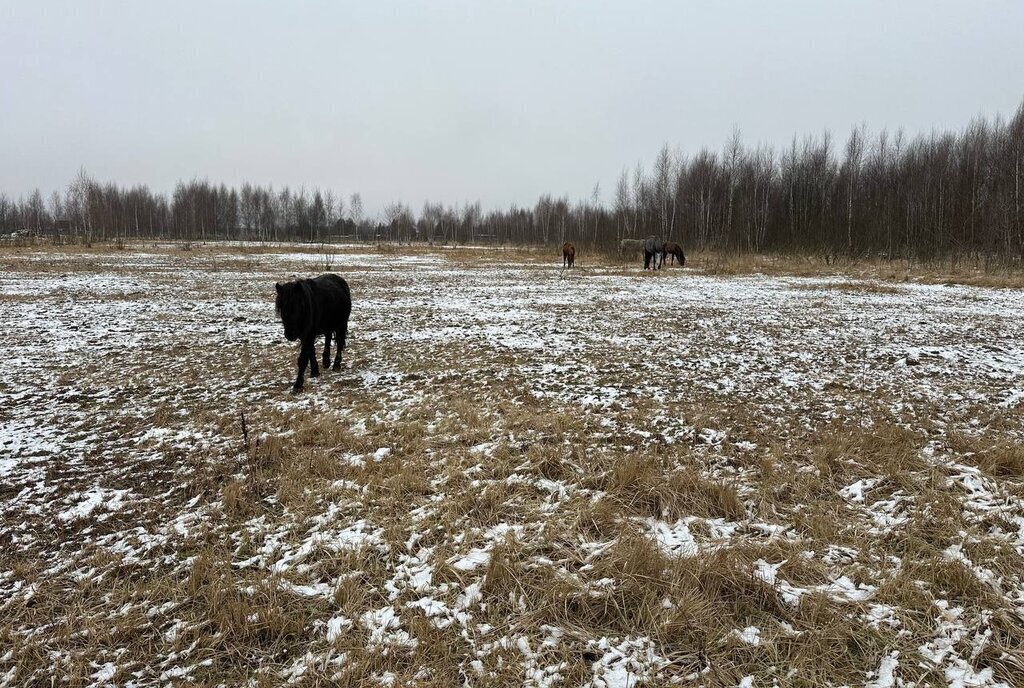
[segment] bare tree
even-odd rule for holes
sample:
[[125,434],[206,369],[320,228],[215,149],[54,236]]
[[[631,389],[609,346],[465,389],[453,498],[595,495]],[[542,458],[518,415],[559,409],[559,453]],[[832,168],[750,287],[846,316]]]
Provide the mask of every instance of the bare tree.
[[614,209],[617,222],[616,246],[625,235],[632,235],[629,223],[629,216],[631,204],[630,192],[628,176],[628,173],[624,168],[616,185],[615,205]]
[[362,225],[363,219],[363,202],[359,193],[354,193],[350,195],[349,206],[349,217],[357,229]]
[[846,247],[848,255],[853,253],[853,222],[854,200],[859,191],[859,184],[865,146],[866,134],[866,128],[863,124],[852,129],[846,147],[846,156],[842,175],[845,179],[846,185],[846,206],[847,210],[846,235]]

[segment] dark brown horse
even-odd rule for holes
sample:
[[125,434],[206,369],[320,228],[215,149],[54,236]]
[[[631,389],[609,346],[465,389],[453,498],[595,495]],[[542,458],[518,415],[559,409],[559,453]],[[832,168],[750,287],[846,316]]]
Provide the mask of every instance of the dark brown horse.
[[575,251],[573,244],[567,242],[563,244],[563,268],[567,267],[571,268],[574,267]]
[[685,266],[686,259],[683,251],[680,245],[674,242],[665,242],[663,250],[662,263],[667,256],[672,256],[672,262],[673,264],[677,259],[681,266]]

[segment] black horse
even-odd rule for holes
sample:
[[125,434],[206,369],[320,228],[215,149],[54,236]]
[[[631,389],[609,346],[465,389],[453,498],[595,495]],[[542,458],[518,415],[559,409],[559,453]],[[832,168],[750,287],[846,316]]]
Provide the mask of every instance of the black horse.
[[[644,245],[644,270],[651,268],[659,270],[665,259],[664,250],[664,242],[659,238],[652,235],[645,240]],[[661,265],[659,265],[659,255],[661,259]],[[651,263],[653,257],[653,267]]]
[[288,341],[301,340],[301,347],[298,359],[298,374],[292,390],[298,392],[303,388],[305,370],[308,363],[311,367],[311,377],[318,377],[320,373],[316,358],[315,341],[320,334],[326,336],[322,362],[325,370],[330,363],[331,336],[336,337],[337,349],[332,369],[339,370],[346,340],[347,326],[351,311],[351,297],[349,287],[344,279],[334,274],[326,274],[315,278],[282,283],[276,283],[276,309],[284,326],[284,334]]

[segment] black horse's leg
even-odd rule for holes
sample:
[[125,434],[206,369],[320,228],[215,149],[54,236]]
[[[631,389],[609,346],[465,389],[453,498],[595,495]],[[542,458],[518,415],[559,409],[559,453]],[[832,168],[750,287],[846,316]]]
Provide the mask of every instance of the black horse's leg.
[[298,374],[293,386],[293,391],[297,392],[303,389],[305,371],[309,358],[307,348],[307,343],[304,339],[300,346],[300,350],[297,362],[298,368]]
[[310,367],[310,376],[314,378],[319,377],[320,375],[319,365],[317,361],[315,346],[316,337],[314,334],[308,341],[307,355]]
[[333,370],[340,370],[342,358],[342,353],[345,348],[347,329],[347,322],[344,322],[336,332],[336,344],[337,346],[335,358],[333,365]]
[[322,361],[323,368],[326,370],[330,365],[331,361],[330,356],[332,333],[329,329],[325,335],[325,342]]

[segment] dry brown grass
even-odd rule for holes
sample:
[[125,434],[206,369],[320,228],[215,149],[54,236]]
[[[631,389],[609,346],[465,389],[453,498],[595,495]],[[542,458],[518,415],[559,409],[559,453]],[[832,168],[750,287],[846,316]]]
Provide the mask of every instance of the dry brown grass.
[[[11,683],[89,685],[105,662],[116,665],[113,682],[282,685],[297,662],[311,652],[302,685],[358,685],[390,671],[398,685],[523,685],[529,672],[557,666],[562,685],[583,685],[605,654],[595,643],[644,640],[667,662],[646,684],[698,674],[707,685],[735,685],[746,675],[765,685],[859,685],[889,652],[900,651],[900,679],[940,685],[946,676],[918,652],[942,630],[937,601],[959,607],[964,633],[956,651],[970,658],[973,639],[989,634],[972,662],[1011,684],[1020,669],[1024,629],[1012,603],[1024,565],[1016,543],[1024,462],[1016,410],[949,406],[889,387],[865,388],[850,380],[784,394],[759,360],[757,385],[716,394],[688,364],[725,351],[721,378],[745,351],[715,332],[716,351],[701,349],[692,324],[717,313],[652,328],[644,345],[664,359],[683,349],[684,367],[653,377],[604,341],[573,358],[573,373],[538,374],[537,365],[561,352],[520,350],[483,338],[471,327],[443,348],[361,323],[343,374],[327,375],[303,398],[284,392],[294,352],[259,330],[239,355],[205,354],[174,336],[180,313],[144,321],[170,340],[145,346],[139,359],[119,351],[125,384],[94,405],[94,421],[75,432],[115,432],[134,439],[155,428],[186,439],[121,446],[108,436],[111,452],[47,465],[32,482],[0,491],[7,504],[39,480],[60,487],[46,499],[64,509],[92,485],[133,490],[131,507],[65,522],[21,506],[0,517],[0,546],[16,554],[0,565],[0,677],[13,670]],[[881,265],[820,266],[803,259],[740,260],[697,254],[688,266],[703,274],[843,275],[845,281],[804,284],[851,294],[907,295],[901,279],[930,281],[926,275],[886,273]],[[226,291],[230,276],[281,269],[270,255],[283,248],[144,247],[180,258]],[[109,273],[110,249],[75,247],[47,262],[8,252],[0,261],[36,275]],[[434,249],[451,263],[492,275],[498,263],[540,271],[552,258],[546,252]],[[110,374],[106,359],[51,370],[59,387],[79,388],[61,404],[85,403]],[[363,618],[390,607],[411,642],[375,643]],[[403,274],[378,276],[356,274],[366,298],[399,299],[410,285]],[[583,330],[557,317],[573,310],[556,298],[535,319],[572,347]],[[624,393],[604,408],[580,404],[576,387],[620,384]],[[603,306],[601,325],[625,339],[640,329],[627,311]],[[671,553],[650,524],[687,529],[694,551]],[[472,584],[481,598],[465,604],[466,622],[416,606],[429,597],[451,611]],[[959,472],[974,466],[997,502],[979,506]],[[636,273],[582,252],[580,265],[606,276]],[[444,309],[427,300],[431,313],[402,313],[423,328],[446,323]],[[866,622],[876,604],[893,607],[892,623]],[[865,594],[850,600],[830,587],[842,578]],[[487,551],[486,561],[475,568],[459,564],[473,550]],[[326,624],[342,616],[350,622],[329,642]],[[778,568],[774,585],[754,574],[764,563]],[[13,306],[51,297],[13,295],[0,301]],[[134,264],[117,273],[166,280]],[[760,630],[758,645],[736,636],[748,626]],[[863,480],[862,499],[842,491]],[[357,523],[371,536],[346,540]],[[104,296],[127,304],[143,295]],[[380,383],[365,371],[393,375]],[[429,569],[430,583],[411,583]],[[445,281],[432,294],[459,287]],[[244,291],[222,295],[243,303]]]
[[948,440],[950,447],[964,462],[977,467],[993,477],[1018,480],[1024,477],[1024,446],[1018,441],[998,437],[970,435],[963,433],[951,433]]
[[876,281],[830,281],[826,282],[803,282],[791,285],[791,288],[807,291],[818,290],[833,290],[851,293],[866,294],[896,295],[905,293],[904,289],[894,284]]
[[[1024,286],[1024,274],[1018,268],[966,261],[954,263],[939,261],[913,261],[901,259],[826,259],[822,256],[738,254],[725,254],[714,252],[696,252],[688,256],[687,266],[711,275],[732,276],[755,274],[805,277],[841,276],[855,280],[871,280],[897,284],[911,282],[931,284],[953,284],[999,288],[1019,288]],[[883,293],[892,293],[887,288],[897,289],[891,285],[875,285]],[[847,289],[862,290],[856,283],[844,283]]]
[[[849,281],[829,284],[826,288],[865,293],[900,294],[899,283],[942,284],[1014,289],[1024,287],[1024,273],[1016,266],[970,258],[925,260],[828,257],[810,254],[740,253],[706,250],[688,252],[686,268],[701,274],[717,276],[765,275],[803,277],[846,277]],[[266,256],[282,252],[310,254],[310,267],[319,264],[325,250],[334,256],[374,253],[385,256],[436,255],[462,268],[517,264],[531,266],[560,265],[561,248],[500,246],[408,245],[377,243],[329,245],[276,242],[177,242],[158,240],[128,240],[118,249],[130,253],[135,251],[210,260],[213,266],[229,269],[256,269],[267,265]],[[114,242],[72,243],[56,247],[46,240],[22,244],[0,246],[0,261],[19,261],[26,257],[55,251],[78,258],[109,256]],[[639,257],[624,257],[578,248],[576,274],[626,275],[637,272],[627,267],[638,263]],[[674,272],[676,266],[666,264],[667,274]],[[645,276],[657,277],[653,270]]]

